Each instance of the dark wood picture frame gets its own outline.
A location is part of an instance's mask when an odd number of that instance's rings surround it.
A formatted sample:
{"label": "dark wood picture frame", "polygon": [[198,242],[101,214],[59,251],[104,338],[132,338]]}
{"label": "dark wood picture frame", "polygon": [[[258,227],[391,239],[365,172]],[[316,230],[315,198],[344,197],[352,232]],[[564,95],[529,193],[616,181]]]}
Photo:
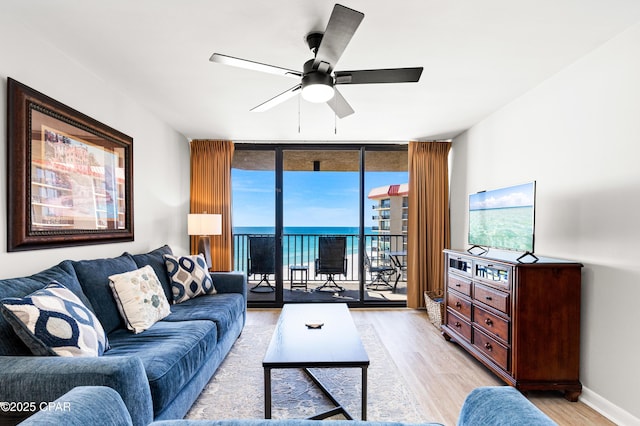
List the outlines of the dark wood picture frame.
{"label": "dark wood picture frame", "polygon": [[8,84],[7,169],[8,173],[7,224],[7,248],[9,252],[27,250],[130,241],[134,240],[133,221],[133,142],[132,138],[10,78]]}

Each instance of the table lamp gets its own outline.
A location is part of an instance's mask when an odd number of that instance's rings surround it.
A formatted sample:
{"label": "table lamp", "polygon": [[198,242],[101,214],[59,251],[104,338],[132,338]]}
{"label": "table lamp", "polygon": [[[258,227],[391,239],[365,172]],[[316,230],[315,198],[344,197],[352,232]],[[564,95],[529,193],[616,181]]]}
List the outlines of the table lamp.
{"label": "table lamp", "polygon": [[198,236],[198,253],[203,253],[208,268],[212,267],[210,249],[210,235],[222,235],[222,214],[207,214],[206,212],[202,214],[188,214],[188,234]]}

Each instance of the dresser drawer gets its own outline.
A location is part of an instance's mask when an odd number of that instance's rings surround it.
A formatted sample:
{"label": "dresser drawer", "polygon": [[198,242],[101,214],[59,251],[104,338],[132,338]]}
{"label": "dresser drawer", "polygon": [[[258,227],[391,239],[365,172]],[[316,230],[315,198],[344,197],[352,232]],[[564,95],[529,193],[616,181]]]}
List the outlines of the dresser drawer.
{"label": "dresser drawer", "polygon": [[508,294],[477,283],[474,283],[474,299],[478,301],[494,308],[507,314],[509,314],[509,305],[510,295]]}
{"label": "dresser drawer", "polygon": [[510,341],[509,336],[509,321],[502,318],[474,305],[473,308],[473,320],[475,325],[482,328],[486,333],[493,337],[497,337],[508,343]]}
{"label": "dresser drawer", "polygon": [[471,302],[467,299],[462,296],[458,296],[455,292],[451,291],[447,291],[447,306],[451,308],[455,312],[456,312],[468,321],[470,321],[471,315]]}
{"label": "dresser drawer", "polygon": [[473,327],[473,345],[490,358],[499,366],[504,370],[509,371],[509,349],[505,346],[494,339],[481,332],[477,327]]}
{"label": "dresser drawer", "polygon": [[453,289],[468,296],[471,296],[471,281],[454,275],[449,273],[448,278],[448,287]]}
{"label": "dresser drawer", "polygon": [[472,328],[471,324],[458,315],[450,308],[448,308],[447,323],[450,329],[454,330],[459,334],[463,336],[467,341],[471,341]]}

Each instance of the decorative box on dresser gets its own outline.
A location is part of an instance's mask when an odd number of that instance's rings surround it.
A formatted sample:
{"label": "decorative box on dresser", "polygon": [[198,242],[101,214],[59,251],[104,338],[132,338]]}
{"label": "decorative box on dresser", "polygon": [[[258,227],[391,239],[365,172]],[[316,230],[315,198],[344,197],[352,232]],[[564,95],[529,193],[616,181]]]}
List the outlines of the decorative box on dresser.
{"label": "decorative box on dresser", "polygon": [[558,390],[563,392],[566,399],[576,402],[583,386],[579,380],[581,273],[582,264],[571,261],[540,257],[534,262],[535,258],[529,256],[518,262],[519,253],[498,251],[479,255],[462,251],[446,249],[445,254],[445,318],[442,330],[444,338],[457,343],[507,383],[522,391],[533,390]]}

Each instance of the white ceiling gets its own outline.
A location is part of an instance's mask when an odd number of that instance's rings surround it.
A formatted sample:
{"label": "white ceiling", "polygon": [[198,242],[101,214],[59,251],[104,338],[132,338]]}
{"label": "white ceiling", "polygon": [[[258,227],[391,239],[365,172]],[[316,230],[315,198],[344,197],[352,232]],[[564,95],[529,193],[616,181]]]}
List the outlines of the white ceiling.
{"label": "white ceiling", "polygon": [[357,113],[338,121],[328,106],[313,104],[294,98],[266,112],[252,113],[248,110],[296,84],[292,79],[208,62],[212,52],[216,52],[297,70],[312,56],[303,39],[311,30],[324,30],[335,1],[317,0],[0,0],[4,9],[102,79],[140,103],[188,138],[215,138],[236,140],[315,141],[396,141],[442,139],[455,136],[640,20],[640,0],[341,0],[341,4],[366,14],[363,21],[335,69],[342,70],[424,66],[420,83],[340,86],[341,92]]}

